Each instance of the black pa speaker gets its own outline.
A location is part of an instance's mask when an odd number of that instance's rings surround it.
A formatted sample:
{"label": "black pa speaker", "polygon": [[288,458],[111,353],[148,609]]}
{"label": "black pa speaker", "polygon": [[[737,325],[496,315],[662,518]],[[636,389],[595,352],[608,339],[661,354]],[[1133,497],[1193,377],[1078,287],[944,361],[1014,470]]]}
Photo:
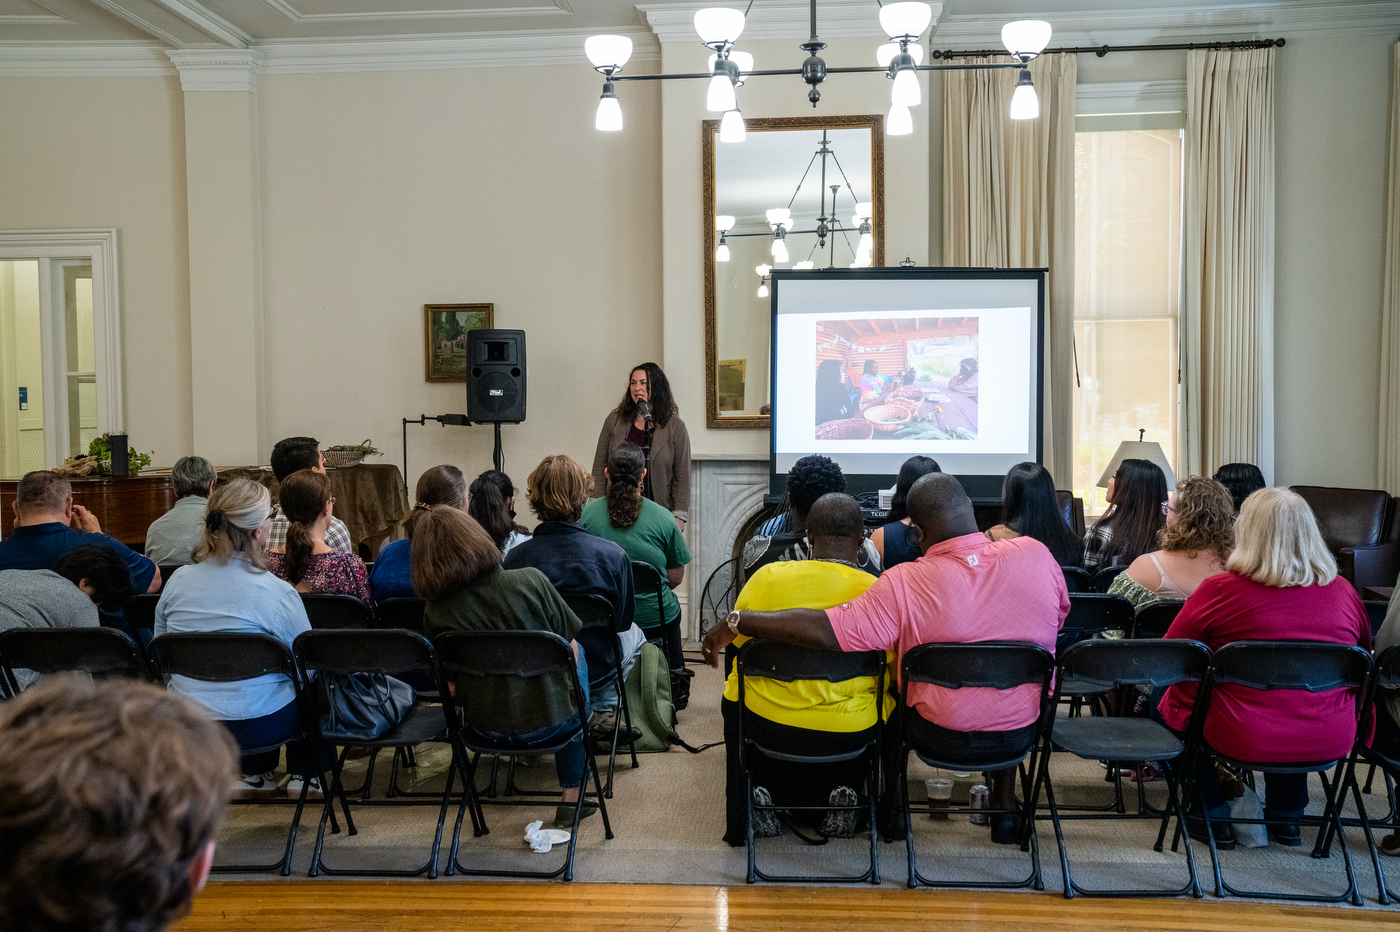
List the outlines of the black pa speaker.
{"label": "black pa speaker", "polygon": [[468,330],[467,355],[467,389],[468,417],[472,422],[522,422],[526,416],[526,376],[525,333],[521,330],[493,330]]}

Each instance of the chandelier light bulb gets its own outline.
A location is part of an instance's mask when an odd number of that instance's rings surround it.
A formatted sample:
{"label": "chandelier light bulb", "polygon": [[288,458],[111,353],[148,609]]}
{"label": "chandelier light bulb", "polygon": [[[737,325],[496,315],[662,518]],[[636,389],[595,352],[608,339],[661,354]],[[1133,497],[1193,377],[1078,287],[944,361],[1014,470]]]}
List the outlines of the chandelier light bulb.
{"label": "chandelier light bulb", "polygon": [[715,74],[712,78],[708,88],[706,105],[708,110],[715,112],[733,111],[737,107],[734,85],[728,74]]}
{"label": "chandelier light bulb", "polygon": [[1001,37],[1003,44],[1012,55],[1026,61],[1040,54],[1049,43],[1052,33],[1052,26],[1047,22],[1036,20],[1021,20],[1008,23],[1002,27]]}
{"label": "chandelier light bulb", "polygon": [[766,264],[761,264],[755,267],[756,272],[760,275],[761,278],[766,278],[772,270],[772,266],[765,263]]}
{"label": "chandelier light bulb", "polygon": [[601,131],[621,131],[623,127],[623,119],[619,101],[616,97],[613,82],[607,81],[604,86],[595,118],[595,129]]}
{"label": "chandelier light bulb", "polygon": [[1009,117],[1014,120],[1024,120],[1035,119],[1040,115],[1038,100],[1028,69],[1022,69],[1015,89],[1011,99]]}
{"label": "chandelier light bulb", "polygon": [[766,210],[765,215],[770,226],[782,226],[786,229],[790,229],[792,225],[791,220],[791,210],[787,208],[775,208]]}
{"label": "chandelier light bulb", "polygon": [[775,263],[784,263],[788,262],[790,257],[783,240],[781,236],[775,234],[771,252]]}
{"label": "chandelier light bulb", "polygon": [[737,219],[733,216],[727,215],[720,215],[716,217],[716,230],[723,233],[733,228]]}
{"label": "chandelier light bulb", "polygon": [[721,122],[719,136],[720,142],[731,143],[743,142],[746,137],[745,125],[739,110],[735,108],[727,111]]}
{"label": "chandelier light bulb", "polygon": [[745,24],[744,13],[736,9],[724,8],[705,8],[697,11],[694,16],[694,27],[705,45],[731,44],[737,40],[742,32]]}
{"label": "chandelier light bulb", "polygon": [[716,262],[726,262],[730,260],[730,251],[727,242],[726,236],[722,234],[716,252]]}
{"label": "chandelier light bulb", "polygon": [[633,48],[632,40],[624,35],[594,35],[585,40],[585,53],[596,69],[606,68],[619,71],[630,58]]}
{"label": "chandelier light bulb", "polygon": [[906,36],[918,36],[928,27],[932,17],[932,9],[928,3],[920,2],[898,2],[886,4],[880,8],[879,19],[882,27],[890,38]]}
{"label": "chandelier light bulb", "polygon": [[907,107],[918,106],[921,102],[921,91],[916,71],[908,70],[900,70],[894,79],[891,101],[893,105]]}
{"label": "chandelier light bulb", "polygon": [[[876,51],[877,64],[882,68],[887,68],[892,60],[902,52],[899,43],[888,43],[878,47]],[[922,65],[924,54],[923,47],[917,44],[910,44],[906,50],[912,57],[916,65]]]}
{"label": "chandelier light bulb", "polygon": [[767,283],[763,281],[760,285],[757,291],[757,298],[764,298],[769,296],[769,289]]}
{"label": "chandelier light bulb", "polygon": [[885,123],[886,134],[892,136],[907,135],[913,132],[912,116],[907,106],[893,104],[889,112]]}
{"label": "chandelier light bulb", "polygon": [[873,249],[873,237],[871,232],[862,232],[860,238],[857,249],[857,255],[870,255]]}

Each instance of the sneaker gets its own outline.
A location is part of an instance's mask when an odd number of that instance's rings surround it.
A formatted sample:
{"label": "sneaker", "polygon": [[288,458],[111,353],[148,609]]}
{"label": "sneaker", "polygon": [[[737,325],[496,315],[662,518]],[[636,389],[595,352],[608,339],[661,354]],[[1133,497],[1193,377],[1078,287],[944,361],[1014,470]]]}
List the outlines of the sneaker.
{"label": "sneaker", "polygon": [[1393,857],[1400,857],[1400,831],[1398,831],[1380,840],[1378,847],[1382,854]]}
{"label": "sneaker", "polygon": [[263,774],[243,775],[233,785],[233,797],[242,799],[271,797],[278,794],[280,787],[273,773],[269,772]]}
{"label": "sneaker", "polygon": [[[557,806],[553,825],[556,829],[571,830],[574,824],[574,818],[575,804],[562,804]],[[597,806],[585,802],[582,808],[580,820],[585,819],[597,813]]]}
{"label": "sneaker", "polygon": [[[769,809],[754,809],[753,814],[753,837],[776,837],[782,835],[782,827],[781,822],[776,811]],[[753,804],[757,807],[770,807],[774,804],[771,795],[765,787],[754,787],[752,791]]]}
{"label": "sneaker", "polygon": [[858,805],[858,794],[852,789],[845,786],[838,786],[832,790],[829,796],[829,804],[833,808],[826,813],[820,828],[821,833],[827,837],[848,838],[856,834],[858,811],[851,809],[839,809],[834,808]]}
{"label": "sneaker", "polygon": [[[300,798],[303,788],[304,778],[300,775],[292,775],[286,787],[286,793],[289,798],[296,799]],[[307,799],[322,799],[324,796],[319,778],[313,777],[309,782],[306,793]]]}

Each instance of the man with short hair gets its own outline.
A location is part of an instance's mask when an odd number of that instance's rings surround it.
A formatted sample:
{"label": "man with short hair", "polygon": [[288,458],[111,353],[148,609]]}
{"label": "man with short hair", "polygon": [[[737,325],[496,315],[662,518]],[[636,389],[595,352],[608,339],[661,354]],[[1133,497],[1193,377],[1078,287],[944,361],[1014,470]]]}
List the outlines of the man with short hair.
{"label": "man with short hair", "polygon": [[157,592],[161,584],[159,571],[155,563],[135,552],[118,540],[102,533],[98,519],[83,506],[74,504],[70,480],[51,471],[42,470],[28,473],[19,482],[14,503],[15,527],[10,537],[0,543],[0,569],[52,569],[59,558],[74,548],[87,544],[99,544],[109,547],[119,556],[130,572],[133,587],[139,592]]}
{"label": "man with short hair", "polygon": [[[274,446],[269,463],[279,484],[297,470],[308,469],[326,476],[324,457],[319,448],[319,443],[316,439],[307,437],[294,437],[281,440]],[[325,537],[326,544],[333,549],[352,554],[354,549],[350,534],[344,522],[333,516]],[[279,508],[274,509],[271,528],[267,544],[268,551],[285,548],[289,521]]]}
{"label": "man with short hair", "polygon": [[[1062,572],[1046,546],[1026,537],[993,542],[978,531],[970,499],[954,477],[939,473],[922,476],[909,492],[908,507],[923,556],[887,570],[864,594],[826,611],[801,609],[773,612],[736,611],[709,632],[703,646],[705,661],[717,667],[720,652],[738,633],[826,650],[896,649],[899,658],[918,645],[935,642],[1030,641],[1052,651],[1070,606]],[[1039,687],[1028,685],[1005,691],[983,688],[951,690],[928,684],[914,684],[909,690],[910,714],[904,715],[905,732],[920,746],[934,750],[942,759],[975,761],[1005,751],[1007,758],[1029,744],[1038,718]],[[901,786],[889,778],[882,806],[882,833],[891,838],[903,837]],[[1013,809],[1015,767],[992,772],[991,809]],[[1008,844],[1018,841],[1020,817],[1012,812],[991,817],[992,841]],[[898,734],[885,741],[887,775],[898,773]]]}
{"label": "man with short hair", "polygon": [[[776,561],[804,560],[809,558],[805,534],[809,510],[818,499],[827,494],[845,492],[846,482],[840,466],[828,457],[814,454],[800,458],[787,474],[786,496],[787,508],[784,513],[764,524],[760,532],[747,542],[742,555],[745,573],[750,576],[763,566]],[[857,560],[859,568],[878,577],[882,568],[879,553],[868,539],[862,543]]]}
{"label": "man with short hair", "polygon": [[216,834],[223,820],[237,750],[230,735],[190,701],[149,684],[123,679],[94,680],[74,673],[50,677],[0,706],[0,928],[12,932],[75,932],[138,929],[160,932],[188,912],[194,894],[203,887],[212,865]]}
{"label": "man with short hair", "polygon": [[210,496],[217,478],[213,464],[205,458],[197,456],[188,456],[178,459],[171,471],[171,479],[178,499],[173,507],[149,526],[145,544],[145,555],[160,566],[189,565],[192,561],[192,551],[201,542],[205,528],[205,514]]}

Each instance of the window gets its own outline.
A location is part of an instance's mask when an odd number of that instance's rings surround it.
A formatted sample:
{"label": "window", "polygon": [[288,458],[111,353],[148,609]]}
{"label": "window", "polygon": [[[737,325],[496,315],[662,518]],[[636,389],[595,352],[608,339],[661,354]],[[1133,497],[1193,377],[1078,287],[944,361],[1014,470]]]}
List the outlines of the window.
{"label": "window", "polygon": [[1138,439],[1138,430],[1146,430],[1145,439],[1160,443],[1169,461],[1177,463],[1179,425],[1179,306],[1180,302],[1183,132],[1177,128],[1076,133],[1074,485],[1091,515],[1100,513],[1108,506],[1097,482],[1121,441]]}

